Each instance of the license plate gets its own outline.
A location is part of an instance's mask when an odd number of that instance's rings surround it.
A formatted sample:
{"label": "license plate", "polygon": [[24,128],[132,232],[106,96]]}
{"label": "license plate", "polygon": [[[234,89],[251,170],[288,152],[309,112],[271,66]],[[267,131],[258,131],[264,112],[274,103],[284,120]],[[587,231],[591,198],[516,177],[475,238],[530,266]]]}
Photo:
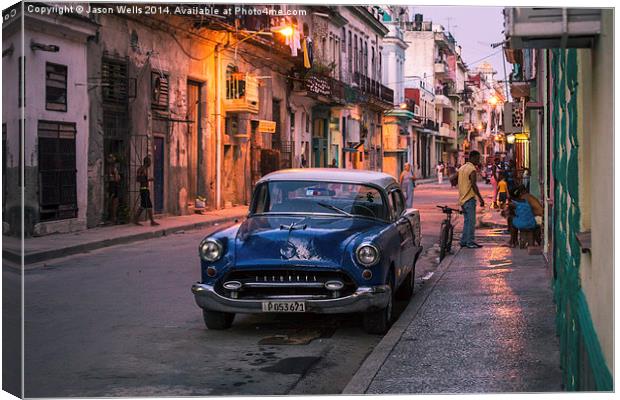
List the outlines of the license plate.
{"label": "license plate", "polygon": [[306,312],[305,302],[301,301],[262,301],[262,312]]}

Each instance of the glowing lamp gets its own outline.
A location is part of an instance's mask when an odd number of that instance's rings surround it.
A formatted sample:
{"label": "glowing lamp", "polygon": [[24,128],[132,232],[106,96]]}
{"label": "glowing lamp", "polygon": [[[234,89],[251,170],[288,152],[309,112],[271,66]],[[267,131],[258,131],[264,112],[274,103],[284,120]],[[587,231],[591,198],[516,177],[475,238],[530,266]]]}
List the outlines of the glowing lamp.
{"label": "glowing lamp", "polygon": [[272,30],[287,37],[288,37],[292,36],[294,32],[293,27],[289,26],[282,26],[284,27],[279,27]]}

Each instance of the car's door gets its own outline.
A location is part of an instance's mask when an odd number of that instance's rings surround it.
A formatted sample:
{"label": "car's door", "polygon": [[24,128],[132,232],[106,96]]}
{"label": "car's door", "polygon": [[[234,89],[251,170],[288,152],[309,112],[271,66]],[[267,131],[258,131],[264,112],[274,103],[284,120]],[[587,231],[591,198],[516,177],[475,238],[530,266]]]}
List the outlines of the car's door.
{"label": "car's door", "polygon": [[409,220],[404,216],[405,206],[404,197],[400,189],[396,187],[390,191],[390,203],[394,205],[393,214],[394,222],[399,235],[400,242],[398,247],[400,255],[397,259],[399,260],[399,271],[397,274],[400,281],[409,273],[413,265],[414,249],[413,231]]}

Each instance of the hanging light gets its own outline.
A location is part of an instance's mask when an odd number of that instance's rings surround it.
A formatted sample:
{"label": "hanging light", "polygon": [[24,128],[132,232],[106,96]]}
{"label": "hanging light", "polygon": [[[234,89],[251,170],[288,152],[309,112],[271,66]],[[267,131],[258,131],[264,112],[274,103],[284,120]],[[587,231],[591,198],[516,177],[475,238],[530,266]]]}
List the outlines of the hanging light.
{"label": "hanging light", "polygon": [[511,134],[506,136],[506,140],[508,144],[514,144],[515,142],[516,136],[513,134]]}
{"label": "hanging light", "polygon": [[275,32],[279,33],[286,37],[290,37],[293,36],[294,32],[294,30],[292,26],[280,26],[282,27],[278,27],[272,28],[272,31]]}

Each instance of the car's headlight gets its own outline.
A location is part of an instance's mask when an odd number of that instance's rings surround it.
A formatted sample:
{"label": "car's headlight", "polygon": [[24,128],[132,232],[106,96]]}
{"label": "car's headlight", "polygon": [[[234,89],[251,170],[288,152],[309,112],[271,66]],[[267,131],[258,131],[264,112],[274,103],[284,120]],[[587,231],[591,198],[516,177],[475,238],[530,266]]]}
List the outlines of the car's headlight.
{"label": "car's headlight", "polygon": [[363,266],[367,267],[372,266],[378,263],[380,258],[380,254],[378,248],[371,244],[361,244],[356,251],[356,257],[358,262]]}
{"label": "car's headlight", "polygon": [[202,241],[199,247],[199,253],[201,258],[206,261],[210,262],[214,262],[220,259],[223,255],[223,247],[220,241],[216,239],[209,238]]}

